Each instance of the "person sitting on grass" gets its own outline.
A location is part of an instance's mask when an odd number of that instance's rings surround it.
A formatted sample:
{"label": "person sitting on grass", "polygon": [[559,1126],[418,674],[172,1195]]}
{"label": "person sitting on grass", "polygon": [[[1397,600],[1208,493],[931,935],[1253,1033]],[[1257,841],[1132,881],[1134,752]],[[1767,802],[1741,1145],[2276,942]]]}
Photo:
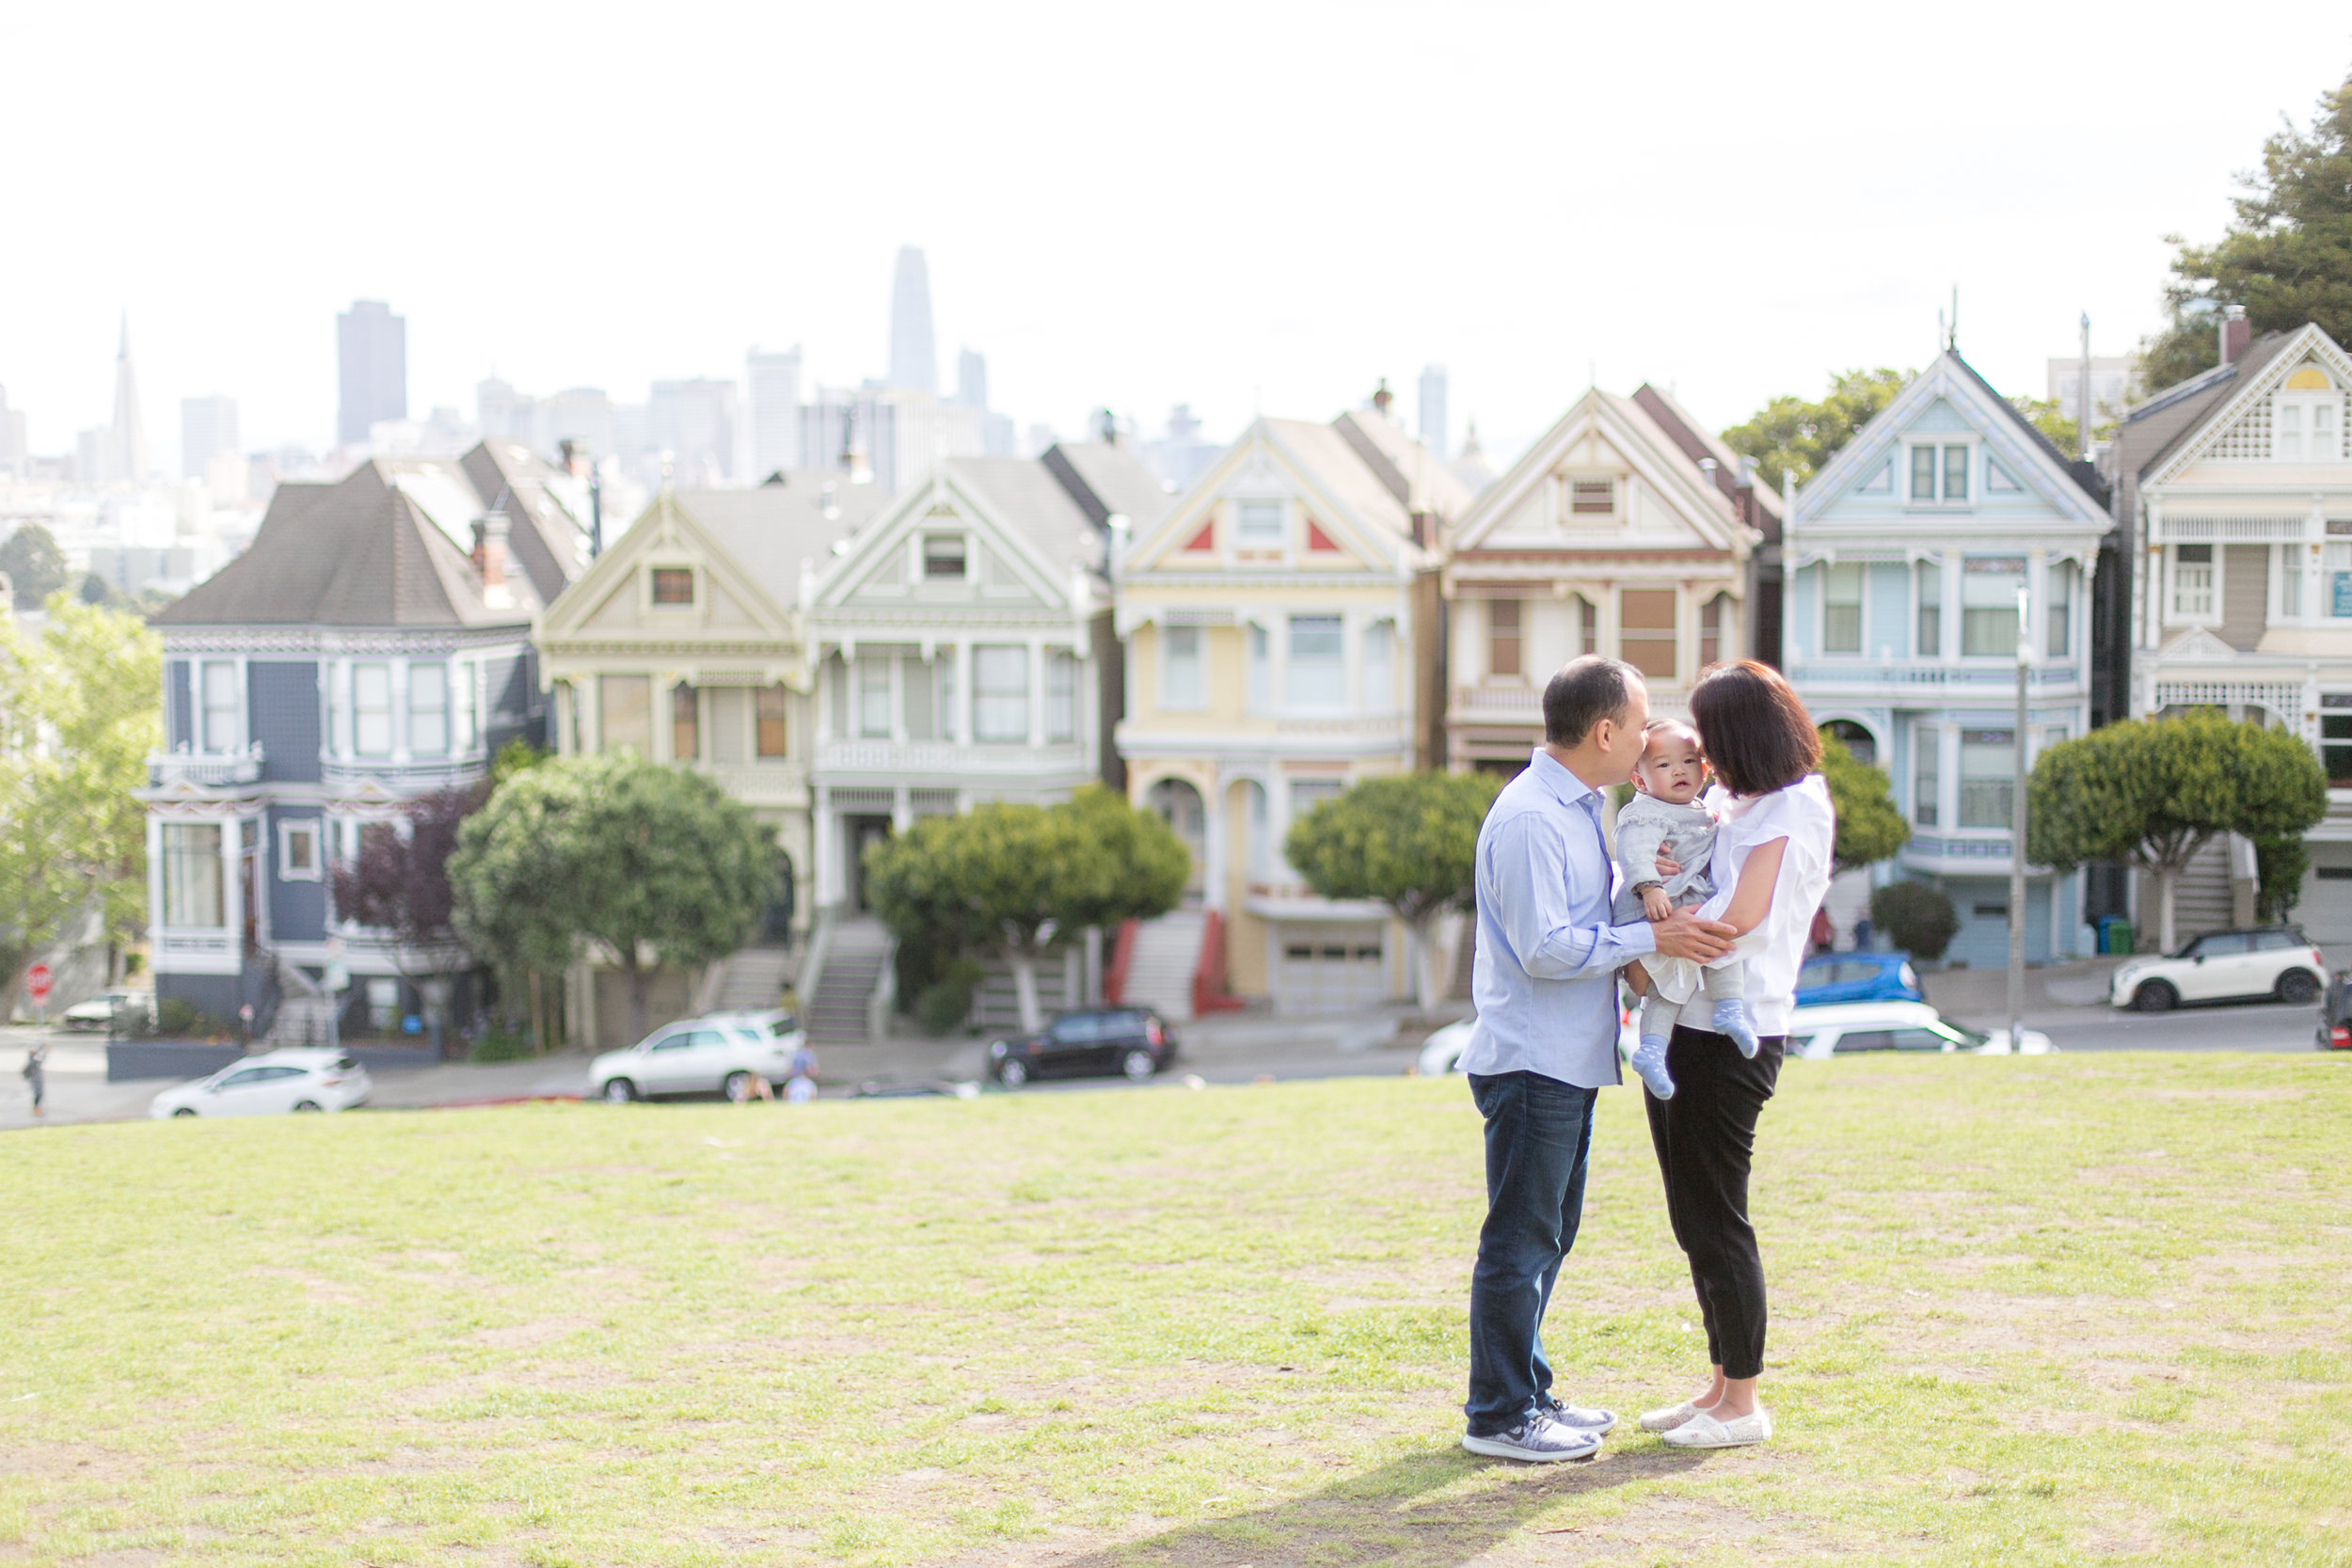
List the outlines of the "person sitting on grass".
{"label": "person sitting on grass", "polygon": [[[1620,923],[1635,919],[1664,920],[1676,908],[1694,908],[1707,902],[1716,891],[1708,867],[1717,832],[1716,816],[1696,799],[1708,775],[1694,730],[1678,720],[1654,719],[1645,729],[1643,754],[1631,779],[1636,794],[1617,814],[1617,845],[1628,885],[1618,895],[1612,918]],[[1743,1056],[1754,1058],[1759,1046],[1743,1001],[1743,960],[1735,953],[1700,967],[1685,959],[1660,958],[1646,965],[1651,989],[1642,1006],[1638,1046],[1630,1060],[1652,1095],[1671,1099],[1676,1089],[1666,1065],[1668,1037],[1687,1013],[1697,1026],[1730,1037]],[[1662,880],[1652,868],[1662,853],[1684,868]]]}

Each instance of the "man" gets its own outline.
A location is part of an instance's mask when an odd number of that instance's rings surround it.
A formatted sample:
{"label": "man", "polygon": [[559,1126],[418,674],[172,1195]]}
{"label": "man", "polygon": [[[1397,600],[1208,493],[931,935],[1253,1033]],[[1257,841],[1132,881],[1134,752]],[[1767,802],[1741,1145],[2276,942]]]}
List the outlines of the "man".
{"label": "man", "polygon": [[1705,962],[1729,950],[1732,928],[1680,910],[1665,920],[1611,927],[1612,865],[1602,829],[1600,790],[1628,782],[1642,752],[1648,698],[1640,674],[1621,661],[1588,655],[1566,665],[1549,680],[1541,702],[1546,734],[1528,768],[1501,791],[1483,826],[1476,849],[1475,1026],[1462,1061],[1484,1123],[1489,1211],[1481,1231],[1470,1301],[1470,1372],[1464,1447],[1474,1453],[1538,1462],[1591,1459],[1616,1420],[1611,1412],[1570,1405],[1555,1398],[1538,1331],[1580,1220],[1597,1089],[1619,1083],[1617,968],[1652,952]]}

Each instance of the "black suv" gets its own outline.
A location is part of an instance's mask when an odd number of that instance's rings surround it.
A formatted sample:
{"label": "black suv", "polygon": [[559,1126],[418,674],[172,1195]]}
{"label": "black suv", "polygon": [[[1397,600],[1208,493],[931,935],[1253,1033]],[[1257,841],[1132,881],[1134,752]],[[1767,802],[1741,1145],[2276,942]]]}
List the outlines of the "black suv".
{"label": "black suv", "polygon": [[1139,1083],[1165,1069],[1174,1060],[1178,1043],[1175,1032],[1149,1008],[1105,1007],[1059,1015],[1043,1032],[1023,1037],[994,1040],[989,1048],[991,1076],[1009,1089],[1038,1078],[1120,1075]]}

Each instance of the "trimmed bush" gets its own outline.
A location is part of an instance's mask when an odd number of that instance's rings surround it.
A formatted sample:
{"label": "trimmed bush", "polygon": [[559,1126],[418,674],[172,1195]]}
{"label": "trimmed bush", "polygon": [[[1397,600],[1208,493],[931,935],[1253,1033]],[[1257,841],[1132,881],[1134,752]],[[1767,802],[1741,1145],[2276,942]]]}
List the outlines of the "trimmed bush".
{"label": "trimmed bush", "polygon": [[468,1060],[478,1065],[525,1059],[536,1054],[528,1037],[520,1032],[494,1028],[486,1032],[473,1046]]}
{"label": "trimmed bush", "polygon": [[1872,892],[1868,905],[1873,925],[1896,949],[1925,960],[1940,960],[1961,926],[1951,899],[1941,890],[1924,881],[1905,880],[1883,885]]}

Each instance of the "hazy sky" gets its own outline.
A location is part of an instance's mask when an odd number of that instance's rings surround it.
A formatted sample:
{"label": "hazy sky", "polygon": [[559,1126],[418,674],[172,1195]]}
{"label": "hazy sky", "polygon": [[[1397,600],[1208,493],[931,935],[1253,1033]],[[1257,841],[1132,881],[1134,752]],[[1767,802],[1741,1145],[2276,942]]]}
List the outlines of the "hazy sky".
{"label": "hazy sky", "polygon": [[335,313],[356,296],[387,298],[408,321],[410,410],[459,406],[492,368],[527,392],[590,384],[634,402],[653,377],[739,374],[746,346],[804,344],[807,372],[835,384],[882,372],[892,257],[903,242],[928,250],[946,384],[962,344],[988,354],[994,406],[1073,433],[1105,403],[1154,429],[1182,399],[1225,438],[1254,410],[1326,419],[1386,376],[1406,400],[1424,362],[1451,367],[1455,431],[1472,414],[1500,460],[1542,430],[1594,374],[1618,391],[1654,378],[1719,425],[1784,389],[1817,395],[1833,367],[1920,363],[1956,283],[1962,348],[2001,390],[2041,392],[2047,356],[2072,353],[2087,308],[2100,352],[2122,352],[2153,325],[2169,230],[2208,237],[2282,112],[2300,122],[2352,62],[2352,14],[2341,4],[2281,0],[2241,44],[2207,7],[1696,7],[1433,4],[502,5],[0,7],[0,381],[43,452],[108,418],[118,313],[128,309],[151,446],[175,451],[180,397],[220,390],[239,399],[246,445],[332,437]]}

